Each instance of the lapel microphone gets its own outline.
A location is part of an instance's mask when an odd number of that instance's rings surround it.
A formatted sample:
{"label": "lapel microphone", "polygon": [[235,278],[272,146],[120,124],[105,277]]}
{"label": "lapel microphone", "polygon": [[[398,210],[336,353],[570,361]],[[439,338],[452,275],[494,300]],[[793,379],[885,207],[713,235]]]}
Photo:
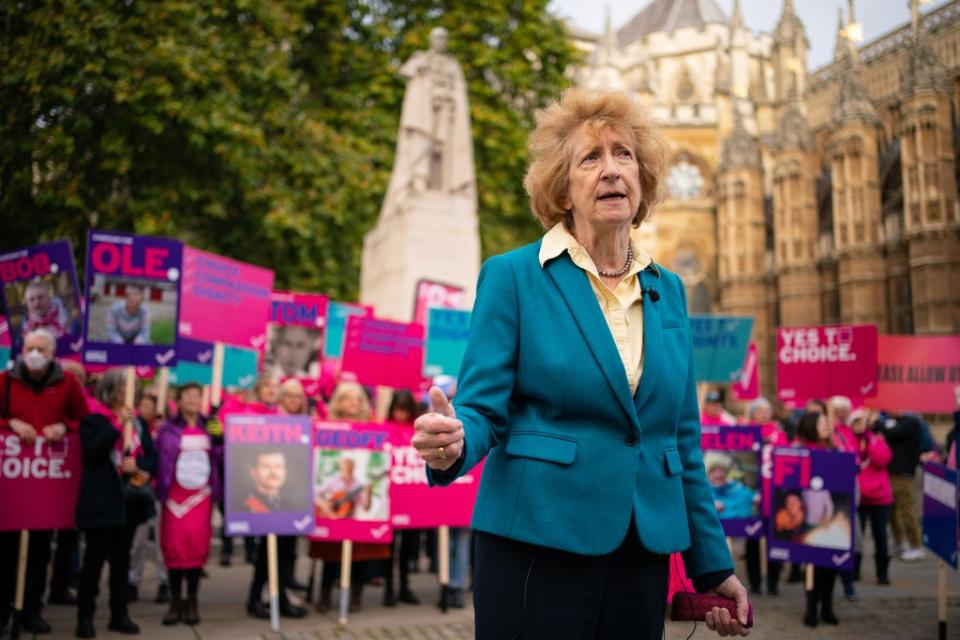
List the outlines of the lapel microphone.
{"label": "lapel microphone", "polygon": [[641,289],[641,293],[644,295],[649,295],[652,302],[657,302],[660,298],[659,293],[654,289],[650,287],[646,287]]}

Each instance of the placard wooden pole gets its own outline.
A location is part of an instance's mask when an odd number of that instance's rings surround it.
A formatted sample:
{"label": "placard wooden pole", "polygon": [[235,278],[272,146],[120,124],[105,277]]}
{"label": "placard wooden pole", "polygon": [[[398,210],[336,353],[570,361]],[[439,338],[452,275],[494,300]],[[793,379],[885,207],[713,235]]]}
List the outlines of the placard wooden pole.
{"label": "placard wooden pole", "polygon": [[348,612],[350,596],[351,582],[352,554],[352,540],[343,540],[342,545],[340,588],[339,614],[338,623],[344,626],[348,621]]}
{"label": "placard wooden pole", "polygon": [[270,611],[270,622],[271,630],[275,632],[279,632],[279,589],[278,572],[277,549],[277,534],[271,533],[266,536],[267,550],[268,588]]}
{"label": "placard wooden pole", "polygon": [[167,416],[167,405],[169,381],[170,372],[168,367],[160,367],[157,378],[157,408],[159,416],[165,419]]}
{"label": "placard wooden pole", "polygon": [[438,574],[441,592],[440,601],[440,608],[445,614],[448,608],[449,590],[449,526],[443,525],[439,527],[438,536]]}
{"label": "placard wooden pole", "polygon": [[209,416],[211,412],[211,385],[203,385],[202,390],[202,400],[203,414]]}
{"label": "placard wooden pole", "polygon": [[767,543],[767,538],[764,536],[759,539],[761,575],[761,578],[766,578],[768,575],[769,566],[768,568]]}
{"label": "placard wooden pole", "polygon": [[222,401],[224,364],[225,352],[225,348],[224,344],[220,342],[215,342],[214,347],[212,369],[211,396],[210,400],[212,407],[219,407]]}
{"label": "placard wooden pole", "polygon": [[25,579],[29,542],[29,531],[25,529],[21,529],[20,534],[16,580],[16,586],[13,617],[11,631],[11,639],[19,638],[22,619],[22,614],[25,591]]}
{"label": "placard wooden pole", "polygon": [[811,564],[807,564],[805,567],[805,591],[813,591],[814,587],[814,566]]}
{"label": "placard wooden pole", "polygon": [[[135,397],[137,377],[135,366],[126,366],[125,387],[125,396],[124,401],[125,405],[133,411],[135,410]],[[129,452],[133,435],[133,424],[132,420],[126,420],[123,426],[123,448],[125,456]]]}
{"label": "placard wooden pole", "polygon": [[947,636],[947,565],[942,559],[939,563],[938,582],[938,632],[939,640],[946,640]]}
{"label": "placard wooden pole", "polygon": [[734,557],[733,541],[733,537],[727,536],[726,541],[731,557]]}

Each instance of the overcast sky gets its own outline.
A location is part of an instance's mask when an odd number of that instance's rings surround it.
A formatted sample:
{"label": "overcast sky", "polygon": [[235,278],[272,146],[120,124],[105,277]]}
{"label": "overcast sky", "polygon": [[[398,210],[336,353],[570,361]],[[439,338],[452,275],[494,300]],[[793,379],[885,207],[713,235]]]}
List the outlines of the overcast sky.
{"label": "overcast sky", "polygon": [[[847,0],[795,0],[794,5],[805,26],[810,44],[809,64],[812,70],[831,61],[834,50],[838,7],[847,7]],[[651,0],[552,0],[551,7],[556,14],[569,19],[575,25],[596,33],[602,32],[604,27],[605,5],[610,7],[613,26],[617,30],[649,4]],[[910,20],[908,0],[855,0],[855,17],[863,26],[865,42],[875,38]],[[754,31],[772,32],[782,10],[782,0],[740,0],[746,26]],[[729,17],[734,0],[715,0]],[[935,0],[921,7],[924,13],[944,4],[948,0]]]}

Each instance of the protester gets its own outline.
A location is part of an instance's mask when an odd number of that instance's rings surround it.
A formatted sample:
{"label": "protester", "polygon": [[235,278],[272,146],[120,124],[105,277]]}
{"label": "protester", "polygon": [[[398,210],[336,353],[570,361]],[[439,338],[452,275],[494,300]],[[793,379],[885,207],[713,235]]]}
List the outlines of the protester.
{"label": "protester", "polygon": [[[811,627],[817,626],[819,609],[819,620],[834,625],[840,623],[833,610],[833,594],[837,574],[837,570],[814,566],[814,578],[813,591],[806,591],[806,610],[803,620],[804,624]],[[825,450],[837,450],[836,444],[832,436],[826,413],[807,412],[800,418],[797,431],[798,438],[794,445],[803,448]],[[829,491],[825,497],[822,491],[804,490],[804,516],[807,524],[815,526],[821,523],[823,514],[832,514],[832,502],[828,502]]]}
{"label": "protester", "polygon": [[[856,453],[856,447],[855,436],[849,425],[850,416],[852,411],[852,402],[845,396],[837,395],[830,398],[828,402],[828,421],[838,450]],[[845,597],[851,601],[858,601],[859,597],[856,592],[855,583],[859,578],[860,560],[862,556],[862,541],[860,536],[855,536],[855,564],[852,570],[839,571],[843,586]],[[856,520],[858,511],[855,509],[853,526],[855,530],[857,526]],[[859,499],[859,493],[855,493],[856,498]],[[859,501],[856,506],[859,507]]]}
{"label": "protester", "polygon": [[148,431],[138,433],[133,426],[134,414],[125,401],[126,371],[122,369],[109,369],[100,379],[91,413],[81,421],[80,432],[83,455],[83,467],[76,510],[77,527],[83,531],[86,544],[81,572],[76,637],[81,638],[96,637],[93,622],[102,568],[105,561],[110,563],[110,617],[108,629],[125,634],[139,634],[140,628],[130,618],[128,612],[130,551],[134,534],[138,525],[153,515],[155,495],[149,490],[149,481],[156,471],[156,454]]}
{"label": "protester", "polygon": [[[74,528],[56,530],[55,548],[52,562],[50,584],[50,593],[46,602],[53,605],[75,606],[78,602],[74,591],[78,583],[80,567],[79,532]],[[82,364],[76,360],[63,359],[59,361],[64,371],[74,375],[86,399],[87,393],[85,388],[86,380],[86,372]]]}
{"label": "protester", "polygon": [[[153,558],[157,583],[157,592],[154,601],[159,604],[166,604],[169,599],[168,577],[159,542],[160,537],[158,523],[162,503],[156,502],[154,510],[155,514],[137,527],[131,547],[131,559],[129,577],[130,593],[129,602],[139,601],[139,591],[148,555]],[[144,392],[137,403],[137,414],[134,422],[139,434],[147,430],[151,438],[156,438],[159,425],[158,401],[155,395]]]}
{"label": "protester", "polygon": [[[156,443],[158,454],[157,495],[163,506],[160,517],[160,544],[169,575],[170,593],[169,608],[161,622],[168,626],[182,621],[189,625],[199,624],[198,593],[201,575],[209,553],[212,530],[212,505],[219,500],[221,491],[220,460],[221,452],[205,429],[206,419],[201,415],[202,389],[198,383],[186,383],[177,390],[177,415],[160,428]],[[187,584],[187,601],[182,600],[182,587],[184,580]]]}
{"label": "protester", "polygon": [[[13,432],[24,445],[32,445],[39,436],[50,442],[59,442],[70,431],[77,431],[80,422],[88,413],[87,403],[78,381],[55,360],[56,338],[46,329],[35,329],[25,335],[21,353],[11,370],[0,373],[0,431]],[[53,531],[35,530],[30,533],[21,624],[24,630],[39,634],[49,633],[51,628],[41,615]],[[5,627],[12,613],[20,531],[0,531],[0,631]]]}
{"label": "protester", "polygon": [[[293,379],[286,387],[288,393],[285,399],[278,374],[274,372],[264,372],[254,385],[255,401],[247,405],[246,410],[258,413],[287,413],[287,409],[298,408],[301,412],[306,410],[301,384]],[[302,618],[307,614],[306,609],[292,603],[287,593],[293,577],[293,561],[295,557],[296,536],[278,536],[277,541],[279,583],[279,612],[281,616],[292,618]],[[248,615],[261,619],[269,619],[270,614],[262,599],[262,593],[268,578],[267,555],[267,540],[265,536],[260,538],[254,557],[254,568],[246,606]]]}
{"label": "protester", "polygon": [[[383,604],[388,607],[396,606],[398,600],[403,603],[415,605],[420,604],[419,598],[410,590],[409,577],[411,565],[416,563],[419,551],[422,529],[395,530],[391,551],[391,559],[386,561],[385,574],[385,588]],[[400,426],[409,428],[409,434],[412,438],[412,424],[419,414],[419,408],[412,394],[407,390],[398,390],[393,393],[387,415],[387,421]],[[395,564],[399,564],[399,595],[394,592]]]}
{"label": "protester", "polygon": [[915,472],[920,459],[921,449],[921,423],[915,416],[888,411],[886,418],[881,420],[879,430],[892,450],[892,459],[888,466],[889,475],[893,494],[893,504],[891,516],[891,527],[895,541],[901,548],[901,560],[914,561],[922,559],[926,556],[921,547],[921,532],[912,489]]}
{"label": "protester", "polygon": [[[893,455],[885,439],[871,430],[873,423],[872,417],[864,408],[852,413],[849,419],[853,435],[859,468],[857,483],[860,497],[859,512],[861,533],[865,534],[868,521],[874,540],[874,552],[876,576],[879,585],[889,585],[888,568],[890,560],[886,531],[894,498],[887,466],[891,462]],[[858,567],[861,562],[862,554],[857,552],[855,560]]]}
{"label": "protester", "polygon": [[115,301],[107,311],[107,331],[108,341],[112,343],[146,345],[151,344],[151,316],[149,310],[143,302],[144,298],[144,291],[142,287],[135,285],[127,285],[125,299]]}
{"label": "protester", "polygon": [[732,426],[736,424],[734,416],[725,410],[723,405],[724,401],[724,394],[722,390],[712,390],[707,392],[704,400],[701,418],[701,424],[706,425]]}
{"label": "protester", "polygon": [[[364,587],[372,576],[376,563],[370,562],[388,560],[392,549],[390,544],[356,543],[353,547],[353,561],[351,565],[351,589],[349,607],[350,612],[358,612],[362,605],[362,595]],[[337,386],[330,400],[328,408],[328,419],[334,421],[371,422],[373,415],[369,398],[362,386],[351,382],[341,382]],[[324,561],[321,582],[320,598],[316,606],[318,611],[325,612],[331,607],[331,590],[340,573],[341,567],[341,542],[312,542],[310,548],[310,556]]]}

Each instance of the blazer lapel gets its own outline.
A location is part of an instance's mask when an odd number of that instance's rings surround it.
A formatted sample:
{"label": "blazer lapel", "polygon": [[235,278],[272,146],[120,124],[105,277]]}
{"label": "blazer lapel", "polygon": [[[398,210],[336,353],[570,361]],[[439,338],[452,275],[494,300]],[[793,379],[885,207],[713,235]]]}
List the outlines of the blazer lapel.
{"label": "blazer lapel", "polygon": [[[643,293],[643,368],[635,400],[636,404],[635,410],[639,412],[649,399],[658,379],[663,359],[662,323],[660,309],[660,302],[653,301],[650,295]],[[648,287],[656,288],[655,275],[647,268],[639,273],[641,287],[644,291],[648,291]]]}
{"label": "blazer lapel", "polygon": [[621,358],[586,274],[565,253],[550,261],[544,268],[558,289],[602,372],[606,378],[613,393],[624,409],[635,428],[639,428],[639,423]]}

